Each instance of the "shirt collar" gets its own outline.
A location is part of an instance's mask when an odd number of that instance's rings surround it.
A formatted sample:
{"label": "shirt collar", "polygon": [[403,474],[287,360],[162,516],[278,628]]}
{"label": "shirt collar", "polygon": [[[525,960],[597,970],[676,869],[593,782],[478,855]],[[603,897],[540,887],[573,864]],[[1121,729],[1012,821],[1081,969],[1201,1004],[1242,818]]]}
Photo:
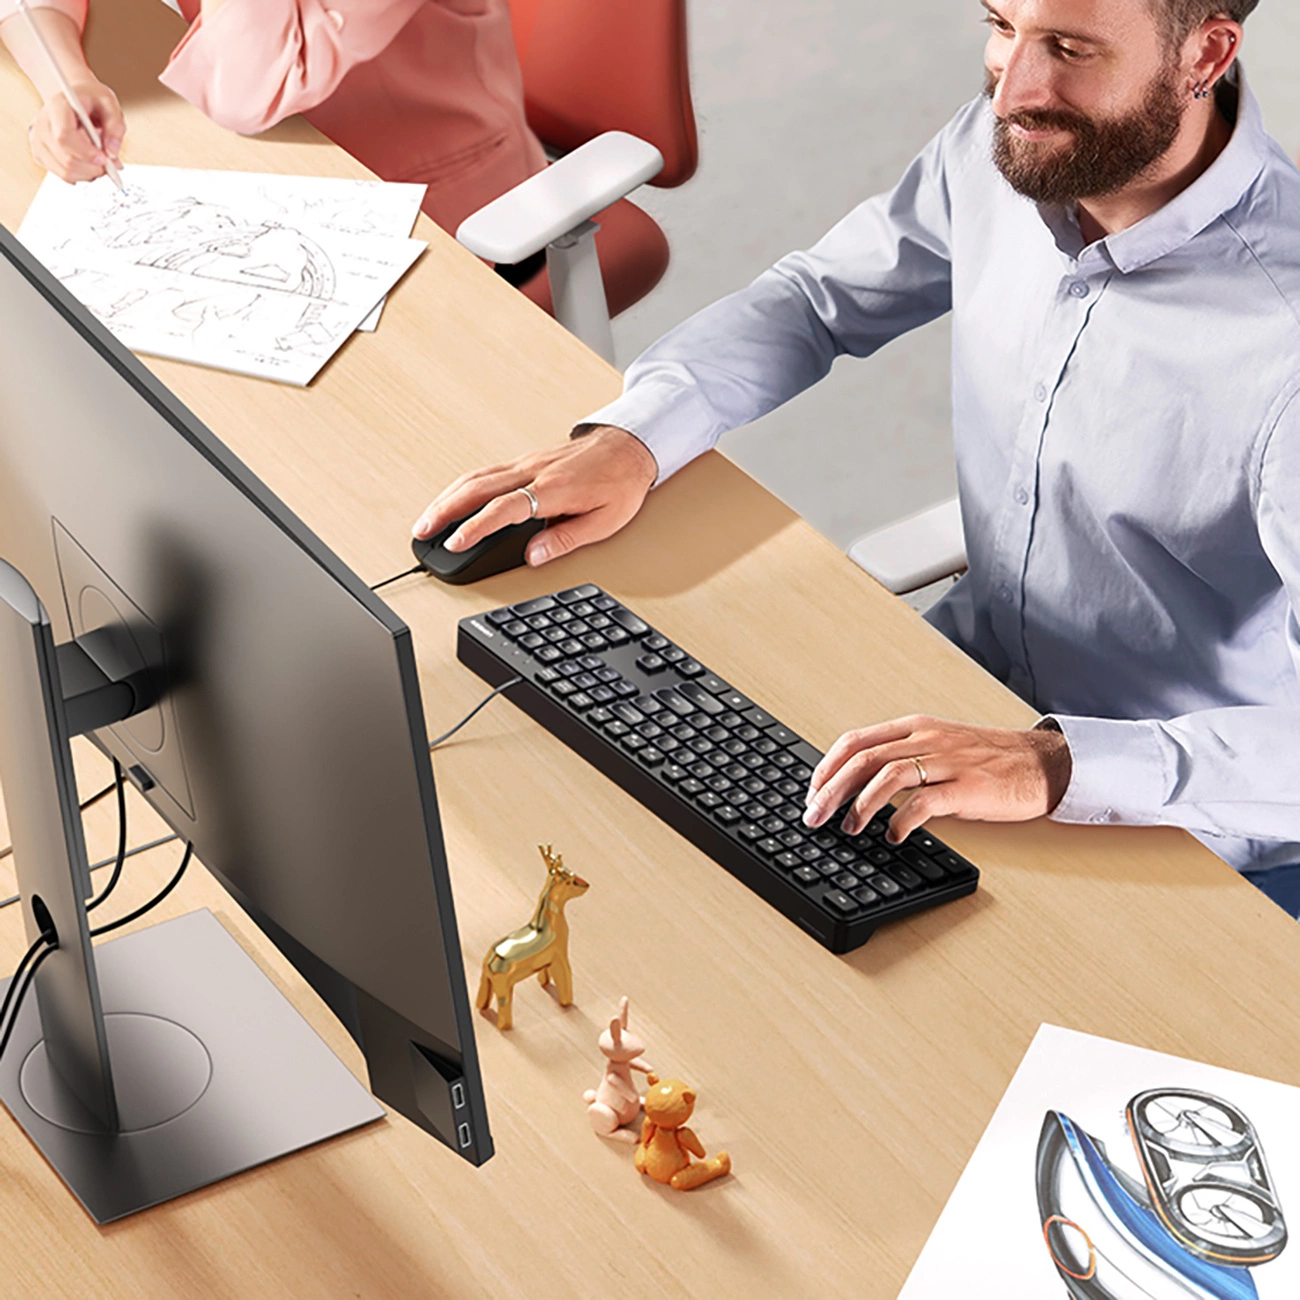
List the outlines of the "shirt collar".
{"label": "shirt collar", "polygon": [[[1091,254],[1105,254],[1118,271],[1128,274],[1183,246],[1237,204],[1263,170],[1270,149],[1260,107],[1237,63],[1235,67],[1239,99],[1236,123],[1226,147],[1200,177],[1164,206],[1131,227],[1108,236],[1087,251]],[[1075,215],[1059,206],[1040,205],[1040,214],[1063,252],[1078,259],[1084,246]]]}

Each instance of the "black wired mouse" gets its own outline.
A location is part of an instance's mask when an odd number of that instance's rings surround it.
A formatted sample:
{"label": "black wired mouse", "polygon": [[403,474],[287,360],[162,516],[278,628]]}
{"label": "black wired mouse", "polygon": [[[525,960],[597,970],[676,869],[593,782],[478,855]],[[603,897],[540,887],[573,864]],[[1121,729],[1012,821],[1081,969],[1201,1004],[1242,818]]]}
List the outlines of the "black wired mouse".
{"label": "black wired mouse", "polygon": [[443,544],[465,520],[457,520],[427,539],[414,539],[411,549],[421,565],[441,581],[456,585],[472,583],[523,565],[526,547],[530,539],[546,527],[547,520],[536,518],[499,529],[463,551],[449,552]]}

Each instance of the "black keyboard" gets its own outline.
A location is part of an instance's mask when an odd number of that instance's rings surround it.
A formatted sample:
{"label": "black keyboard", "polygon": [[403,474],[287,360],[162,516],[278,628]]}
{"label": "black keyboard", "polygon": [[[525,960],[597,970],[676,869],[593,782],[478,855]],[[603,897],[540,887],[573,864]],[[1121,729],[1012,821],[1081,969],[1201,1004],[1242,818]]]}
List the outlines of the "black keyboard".
{"label": "black keyboard", "polygon": [[596,586],[584,585],[465,619],[459,623],[458,658],[492,686],[523,678],[503,694],[831,951],[846,952],[864,943],[880,924],[974,892],[978,869],[922,829],[898,847],[886,843],[886,816],[878,814],[858,837],[847,836],[833,823],[811,832],[802,822],[809,779],[822,753]]}

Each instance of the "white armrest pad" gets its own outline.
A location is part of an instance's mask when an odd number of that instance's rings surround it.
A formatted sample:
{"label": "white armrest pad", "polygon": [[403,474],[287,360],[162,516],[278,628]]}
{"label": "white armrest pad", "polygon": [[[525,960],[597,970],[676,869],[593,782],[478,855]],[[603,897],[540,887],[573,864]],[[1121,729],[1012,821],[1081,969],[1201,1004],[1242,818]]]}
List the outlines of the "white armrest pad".
{"label": "white armrest pad", "polygon": [[850,558],[894,594],[903,594],[958,572],[966,567],[965,541],[958,500],[953,498],[925,511],[896,522],[859,538],[847,551]]}
{"label": "white armrest pad", "polygon": [[663,157],[654,146],[628,133],[614,131],[601,134],[468,217],[457,230],[457,240],[479,256],[493,262],[516,263],[537,252],[656,175],[664,166]]}

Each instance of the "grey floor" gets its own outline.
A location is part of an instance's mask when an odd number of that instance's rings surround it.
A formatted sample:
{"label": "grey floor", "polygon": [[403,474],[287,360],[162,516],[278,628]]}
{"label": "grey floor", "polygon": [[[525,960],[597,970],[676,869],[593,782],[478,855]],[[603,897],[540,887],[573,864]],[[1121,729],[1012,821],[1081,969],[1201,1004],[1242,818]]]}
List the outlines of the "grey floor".
{"label": "grey floor", "polygon": [[[742,286],[783,253],[809,244],[861,199],[888,188],[922,145],[981,85],[984,30],[975,0],[692,0],[691,62],[702,159],[696,178],[677,190],[642,189],[635,198],[664,225],[674,250],[670,271],[655,292],[615,322],[617,356],[624,365],[665,330],[718,297]],[[770,416],[724,438],[724,451],[843,548],[866,531],[945,498],[954,488],[949,429],[948,328],[939,322],[897,341],[869,361],[840,360],[827,380]],[[1300,7],[1295,0],[1263,0],[1246,25],[1244,65],[1272,133],[1294,157],[1300,150]]]}

